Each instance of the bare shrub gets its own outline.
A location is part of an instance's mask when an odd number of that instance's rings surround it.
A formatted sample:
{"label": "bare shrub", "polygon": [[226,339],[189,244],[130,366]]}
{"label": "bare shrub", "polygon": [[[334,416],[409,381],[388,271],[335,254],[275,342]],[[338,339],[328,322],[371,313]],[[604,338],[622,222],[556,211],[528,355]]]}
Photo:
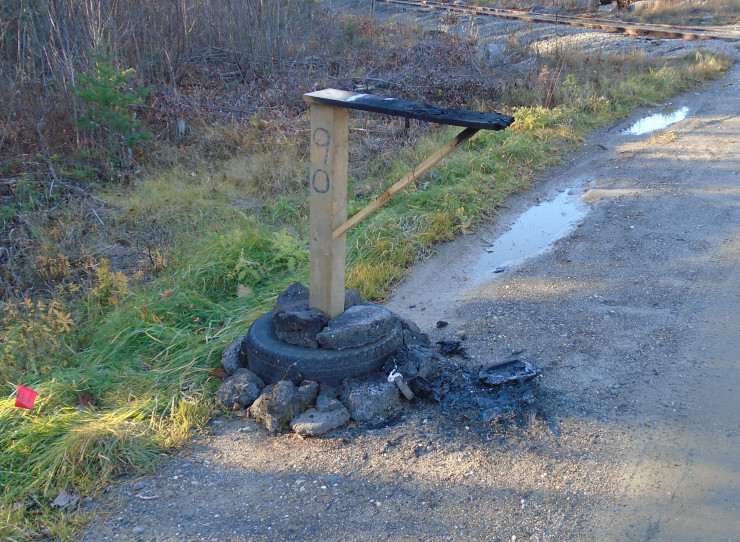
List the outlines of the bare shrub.
{"label": "bare shrub", "polygon": [[60,81],[75,84],[76,73],[91,66],[91,53],[99,50],[102,43],[107,44],[124,65],[134,68],[146,82],[161,82],[167,79],[173,84],[184,75],[187,63],[195,58],[206,58],[210,55],[228,55],[241,70],[258,69],[282,61],[287,53],[300,46],[292,39],[296,32],[310,24],[313,2],[289,2],[285,0],[247,0],[240,2],[225,0],[176,0],[165,2],[154,0],[133,0],[126,2],[111,0],[12,0],[4,5],[5,24],[0,35],[0,54],[3,58],[2,75],[5,80],[19,74],[30,80],[40,79],[47,83]]}
{"label": "bare shrub", "polygon": [[164,85],[177,89],[198,65],[221,63],[232,81],[245,81],[280,67],[288,56],[300,54],[308,41],[299,37],[309,31],[314,3],[310,1],[266,0],[173,0],[165,2],[158,0],[9,0],[0,8],[0,93],[8,98],[0,102],[0,155],[43,152],[68,152],[95,146],[96,141],[85,141],[75,127],[81,105],[74,93],[80,82],[80,75],[95,75],[96,56],[108,52],[119,70],[136,72],[132,85]]}

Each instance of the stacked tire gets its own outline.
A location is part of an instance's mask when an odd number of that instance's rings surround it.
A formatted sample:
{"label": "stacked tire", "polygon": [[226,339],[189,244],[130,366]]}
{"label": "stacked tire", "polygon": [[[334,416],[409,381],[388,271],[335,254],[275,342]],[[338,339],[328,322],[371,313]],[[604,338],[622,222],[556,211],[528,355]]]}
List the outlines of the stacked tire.
{"label": "stacked tire", "polygon": [[345,379],[364,375],[379,370],[387,358],[403,345],[403,333],[400,321],[396,321],[388,334],[376,341],[362,346],[337,350],[322,348],[303,348],[280,341],[275,334],[273,322],[273,312],[268,312],[257,319],[249,329],[244,346],[246,350],[249,368],[266,382],[276,382],[280,380],[290,380],[298,383],[303,380],[312,380],[329,385],[339,384]]}

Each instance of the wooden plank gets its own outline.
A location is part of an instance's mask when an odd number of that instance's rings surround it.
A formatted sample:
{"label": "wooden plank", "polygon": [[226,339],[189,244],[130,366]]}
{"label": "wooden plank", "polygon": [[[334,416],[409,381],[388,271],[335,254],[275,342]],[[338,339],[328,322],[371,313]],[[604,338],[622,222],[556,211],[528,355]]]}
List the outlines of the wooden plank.
{"label": "wooden plank", "polygon": [[382,194],[334,231],[332,235],[333,239],[345,238],[347,232],[384,204],[392,197],[404,189],[417,179],[428,171],[479,131],[474,128],[467,128],[448,142]]}
{"label": "wooden plank", "polygon": [[494,113],[490,113],[453,109],[446,109],[397,98],[385,98],[369,94],[365,94],[333,89],[325,89],[320,91],[304,94],[304,99],[311,104],[320,104],[343,108],[359,110],[432,122],[440,124],[459,126],[469,128],[493,130],[503,130],[513,123],[515,117]]}
{"label": "wooden plank", "polygon": [[330,319],[344,312],[346,236],[333,237],[332,233],[346,221],[348,162],[348,110],[316,103],[311,103],[310,190],[310,306],[322,310]]}

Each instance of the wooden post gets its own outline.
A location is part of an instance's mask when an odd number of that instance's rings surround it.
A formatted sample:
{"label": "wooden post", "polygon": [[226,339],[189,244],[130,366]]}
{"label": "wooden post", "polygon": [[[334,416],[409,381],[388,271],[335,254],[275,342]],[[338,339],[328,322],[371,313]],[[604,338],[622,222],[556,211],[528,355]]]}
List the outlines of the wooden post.
{"label": "wooden post", "polygon": [[303,96],[310,104],[311,127],[310,160],[310,306],[322,310],[330,319],[344,312],[345,269],[346,255],[346,234],[333,238],[333,232],[346,221],[347,208],[348,160],[348,119],[349,113],[347,109],[316,103],[307,96]]}
{"label": "wooden post", "polygon": [[[305,94],[303,98],[310,106],[311,123],[310,184],[310,307],[322,310],[330,319],[344,312],[344,299],[346,252],[346,232],[393,196],[418,178],[480,130],[503,130],[514,121],[513,117],[499,114],[440,108],[395,98],[383,98],[373,95],[333,89],[326,89]],[[348,109],[354,109],[423,120],[447,125],[462,126],[467,128],[347,222],[348,148]]]}

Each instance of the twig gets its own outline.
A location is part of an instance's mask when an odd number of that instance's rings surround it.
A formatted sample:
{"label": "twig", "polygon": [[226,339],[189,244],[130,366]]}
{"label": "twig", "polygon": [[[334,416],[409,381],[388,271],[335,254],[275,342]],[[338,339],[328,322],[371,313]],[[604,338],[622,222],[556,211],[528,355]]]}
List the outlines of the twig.
{"label": "twig", "polygon": [[41,149],[50,174],[52,178],[48,191],[48,197],[51,198],[55,181],[59,183],[59,179],[57,176],[53,165],[51,161],[48,157],[49,153],[46,145],[44,141],[44,134],[43,136],[42,128],[45,122],[43,115],[35,126],[39,140],[39,144]]}
{"label": "twig", "polygon": [[99,202],[106,206],[111,205],[107,201],[91,194],[87,191],[80,187],[65,181],[59,181],[61,185],[65,186],[65,187],[70,189],[75,190],[92,199]]}
{"label": "twig", "polygon": [[486,239],[477,232],[474,231],[473,233],[482,240],[486,243],[491,246],[493,246],[494,243],[487,239]]}
{"label": "twig", "polygon": [[106,226],[105,225],[103,221],[99,216],[95,209],[91,206],[89,206],[90,209],[99,222],[102,226]]}

